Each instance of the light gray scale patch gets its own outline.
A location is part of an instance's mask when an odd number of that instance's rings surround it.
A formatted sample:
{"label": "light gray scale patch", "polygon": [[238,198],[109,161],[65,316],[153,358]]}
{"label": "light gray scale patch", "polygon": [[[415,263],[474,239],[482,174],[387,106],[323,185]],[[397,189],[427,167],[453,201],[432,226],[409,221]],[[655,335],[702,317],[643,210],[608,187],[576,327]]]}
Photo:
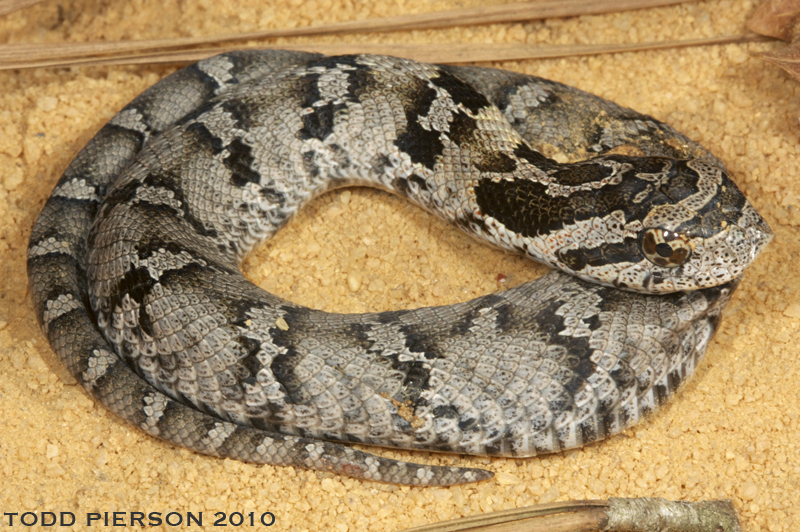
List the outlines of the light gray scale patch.
{"label": "light gray scale patch", "polygon": [[48,300],[46,303],[46,310],[44,311],[42,320],[46,331],[51,322],[67,313],[80,308],[84,306],[70,294],[63,294],[52,300]]}
{"label": "light gray scale patch", "polygon": [[144,116],[138,109],[130,108],[122,111],[113,117],[109,123],[129,130],[138,132],[144,135],[148,133],[149,129],[148,125],[144,121]]}
{"label": "light gray scale patch", "polygon": [[31,258],[53,253],[71,255],[71,251],[69,243],[61,241],[57,241],[55,237],[51,237],[46,240],[38,244],[31,245],[28,249],[27,256]]}
{"label": "light gray scale patch", "polygon": [[84,200],[99,202],[100,198],[97,194],[96,188],[86,184],[85,179],[75,179],[55,188],[52,195],[58,197],[64,197],[69,199]]}
{"label": "light gray scale patch", "polygon": [[228,423],[216,423],[212,429],[208,431],[207,435],[204,442],[211,451],[215,451],[221,447],[226,442],[236,429],[235,425]]}
{"label": "light gray scale patch", "polygon": [[197,65],[199,70],[200,70],[214,79],[217,84],[222,87],[226,86],[233,78],[231,71],[235,66],[233,62],[223,55],[224,56],[217,56],[200,61]]}
{"label": "light gray scale patch", "polygon": [[119,362],[118,356],[112,352],[102,349],[93,351],[87,362],[87,369],[83,374],[83,380],[87,383],[89,387],[94,388],[97,384],[98,379],[104,377],[110,367]]}

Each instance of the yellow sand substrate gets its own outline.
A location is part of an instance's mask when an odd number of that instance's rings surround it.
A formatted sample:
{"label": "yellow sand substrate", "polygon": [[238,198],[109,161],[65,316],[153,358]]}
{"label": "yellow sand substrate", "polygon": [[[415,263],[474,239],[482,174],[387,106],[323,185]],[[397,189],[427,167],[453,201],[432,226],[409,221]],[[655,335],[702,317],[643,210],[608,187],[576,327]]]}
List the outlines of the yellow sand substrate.
{"label": "yellow sand substrate", "polygon": [[[800,527],[797,493],[800,486],[800,373],[797,353],[800,336],[800,185],[798,179],[800,84],[772,66],[750,56],[749,51],[782,47],[778,44],[742,44],[491,65],[563,81],[657,117],[703,143],[726,162],[733,177],[776,232],[774,241],[747,274],[703,363],[678,398],[651,419],[617,438],[564,454],[524,460],[494,459],[378,450],[387,456],[430,463],[485,467],[498,473],[493,481],[447,489],[422,489],[366,483],[327,474],[225,461],[196,454],[164,444],[127,425],[93,402],[59,365],[38,328],[26,291],[25,252],[31,225],[61,172],[79,149],[125,103],[176,68],[155,66],[48,69],[0,72],[0,446],[1,512],[73,511],[82,526],[86,512],[203,512],[208,525],[214,511],[273,513],[277,530],[393,530],[478,513],[559,500],[646,496],[692,500],[732,498],[748,531],[790,532]],[[497,290],[500,273],[514,286],[541,273],[540,268],[482,246],[402,200],[383,193],[356,189],[332,193],[316,201],[248,262],[247,274],[264,288],[302,304],[333,311],[357,312],[449,303]],[[220,34],[457,8],[480,2],[398,0],[389,4],[343,0],[192,2],[97,1],[50,1],[0,18],[0,42],[53,42]],[[324,42],[526,42],[532,44],[605,43],[684,39],[743,33],[754,2],[721,0],[611,15],[431,31],[326,37]]]}

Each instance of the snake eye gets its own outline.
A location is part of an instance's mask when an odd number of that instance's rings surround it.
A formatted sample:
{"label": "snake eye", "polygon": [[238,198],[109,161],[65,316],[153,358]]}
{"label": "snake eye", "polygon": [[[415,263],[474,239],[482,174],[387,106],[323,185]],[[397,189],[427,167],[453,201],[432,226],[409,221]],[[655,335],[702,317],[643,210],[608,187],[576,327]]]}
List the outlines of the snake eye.
{"label": "snake eye", "polygon": [[658,228],[653,228],[645,231],[642,241],[641,247],[646,258],[651,262],[659,266],[667,268],[675,268],[685,263],[691,254],[691,246],[683,235],[678,233]]}

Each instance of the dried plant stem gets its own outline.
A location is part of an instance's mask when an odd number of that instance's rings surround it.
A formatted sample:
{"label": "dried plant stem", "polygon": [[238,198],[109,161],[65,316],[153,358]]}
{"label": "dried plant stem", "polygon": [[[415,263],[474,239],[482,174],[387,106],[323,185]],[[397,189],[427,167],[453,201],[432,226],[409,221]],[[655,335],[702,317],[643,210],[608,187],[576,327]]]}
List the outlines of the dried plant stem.
{"label": "dried plant stem", "polygon": [[473,516],[409,529],[403,532],[594,532],[661,532],[667,530],[686,532],[741,532],[741,526],[730,501],[696,502],[670,501],[658,498],[614,498],[607,500],[558,502]]}
{"label": "dried plant stem", "polygon": [[41,2],[43,0],[0,0],[0,16],[28,7],[37,3]]}
{"label": "dried plant stem", "polygon": [[[517,3],[416,14],[288,29],[277,29],[231,35],[131,41],[76,43],[60,43],[57,47],[50,44],[14,44],[0,46],[0,62],[4,63],[41,60],[69,59],[106,54],[135,53],[158,50],[172,50],[197,46],[262,39],[362,32],[378,32],[401,31],[495,23],[501,23],[604,13],[664,6],[686,2],[691,0],[546,0],[535,2]],[[0,0],[0,2],[17,3],[29,2],[33,0]]]}
{"label": "dried plant stem", "polygon": [[[546,46],[515,44],[450,43],[444,44],[352,44],[347,43],[327,44],[289,44],[252,46],[243,48],[272,48],[309,51],[333,55],[355,53],[389,54],[425,62],[458,64],[462,63],[552,58],[675,48],[761,41],[770,39],[754,34],[699,39],[645,43]],[[190,63],[220,53],[244,47],[231,45],[194,50],[151,53],[143,52],[111,57],[66,59],[44,59],[10,63],[0,60],[0,70],[47,67],[94,66],[100,65],[168,63],[173,64]]]}

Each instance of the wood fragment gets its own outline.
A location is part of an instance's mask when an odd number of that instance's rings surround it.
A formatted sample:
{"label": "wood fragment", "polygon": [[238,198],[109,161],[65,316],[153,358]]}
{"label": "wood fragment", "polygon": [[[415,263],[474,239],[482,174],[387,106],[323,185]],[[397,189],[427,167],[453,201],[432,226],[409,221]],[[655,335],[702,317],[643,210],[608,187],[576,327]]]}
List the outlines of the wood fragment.
{"label": "wood fragment", "polygon": [[789,45],[775,51],[751,52],[754,57],[758,57],[776,65],[784,70],[797,80],[800,80],[800,40],[795,40]]}
{"label": "wood fragment", "polygon": [[659,498],[612,498],[607,501],[601,500],[559,502],[489,513],[407,529],[403,532],[620,532],[662,532],[668,530],[687,532],[741,532],[741,525],[730,500],[701,502],[670,501]]}
{"label": "wood fragment", "polygon": [[786,41],[794,41],[800,31],[800,0],[768,0],[759,6],[747,22],[748,29],[757,33],[777,38]]}

